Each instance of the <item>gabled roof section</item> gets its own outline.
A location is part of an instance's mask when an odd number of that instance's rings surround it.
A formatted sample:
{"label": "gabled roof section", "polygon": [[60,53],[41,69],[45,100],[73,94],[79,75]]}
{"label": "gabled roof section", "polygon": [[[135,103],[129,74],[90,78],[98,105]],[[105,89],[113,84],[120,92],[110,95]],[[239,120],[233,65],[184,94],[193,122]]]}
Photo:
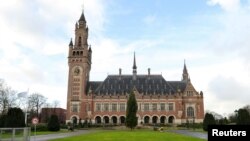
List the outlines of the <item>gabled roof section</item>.
{"label": "gabled roof section", "polygon": [[167,81],[173,89],[177,92],[183,92],[186,88],[187,82],[183,81]]}
{"label": "gabled roof section", "polygon": [[89,93],[88,92],[96,90],[98,87],[99,86],[104,82],[102,81],[92,81],[87,83],[87,87],[86,91],[88,91],[85,93]]}

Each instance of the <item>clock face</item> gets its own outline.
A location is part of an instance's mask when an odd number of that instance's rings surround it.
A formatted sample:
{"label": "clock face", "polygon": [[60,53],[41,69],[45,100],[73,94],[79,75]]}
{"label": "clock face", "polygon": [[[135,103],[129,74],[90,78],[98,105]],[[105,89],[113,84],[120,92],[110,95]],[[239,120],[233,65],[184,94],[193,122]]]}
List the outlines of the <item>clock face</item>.
{"label": "clock face", "polygon": [[78,67],[77,66],[74,70],[74,74],[77,75],[81,74],[80,73],[80,68]]}

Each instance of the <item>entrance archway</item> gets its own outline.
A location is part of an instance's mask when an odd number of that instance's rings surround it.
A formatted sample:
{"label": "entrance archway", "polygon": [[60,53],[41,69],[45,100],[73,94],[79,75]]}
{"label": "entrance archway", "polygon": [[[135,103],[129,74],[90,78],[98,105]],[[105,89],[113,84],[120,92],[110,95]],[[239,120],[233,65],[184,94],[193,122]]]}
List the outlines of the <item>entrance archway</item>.
{"label": "entrance archway", "polygon": [[109,117],[108,116],[104,116],[104,123],[107,124],[109,123]]}
{"label": "entrance archway", "polygon": [[160,118],[160,122],[161,124],[165,124],[166,118],[165,116],[161,116]]}
{"label": "entrance archway", "polygon": [[72,116],[72,121],[73,125],[76,125],[77,123],[77,117],[75,115],[73,118]]}
{"label": "entrance archway", "polygon": [[153,124],[156,124],[158,119],[158,117],[157,116],[153,116],[152,121]]}
{"label": "entrance archway", "polygon": [[150,120],[149,116],[145,116],[144,118],[144,122],[145,124],[149,124],[149,118]]}
{"label": "entrance archway", "polygon": [[174,116],[170,116],[168,119],[168,123],[174,123]]}
{"label": "entrance archway", "polygon": [[117,117],[116,116],[112,116],[111,120],[112,118],[112,123],[115,124],[117,124]]}
{"label": "entrance archway", "polygon": [[120,122],[121,124],[125,124],[125,117],[123,116],[120,117]]}
{"label": "entrance archway", "polygon": [[95,119],[96,124],[101,124],[101,117],[99,116],[98,115]]}

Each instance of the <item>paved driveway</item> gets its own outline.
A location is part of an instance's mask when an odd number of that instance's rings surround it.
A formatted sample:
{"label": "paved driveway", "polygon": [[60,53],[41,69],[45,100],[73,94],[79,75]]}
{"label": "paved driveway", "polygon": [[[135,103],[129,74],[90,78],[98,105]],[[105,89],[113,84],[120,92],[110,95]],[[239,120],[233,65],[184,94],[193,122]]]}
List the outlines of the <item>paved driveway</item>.
{"label": "paved driveway", "polygon": [[52,139],[63,138],[67,137],[74,136],[82,134],[84,134],[89,133],[94,131],[84,130],[79,130],[77,131],[65,133],[52,134],[44,135],[37,135],[36,137],[32,136],[31,135],[30,141],[47,141]]}
{"label": "paved driveway", "polygon": [[185,135],[189,136],[198,137],[196,138],[206,139],[207,141],[207,133],[200,132],[196,132],[188,130],[173,130],[169,131],[166,132],[172,132]]}

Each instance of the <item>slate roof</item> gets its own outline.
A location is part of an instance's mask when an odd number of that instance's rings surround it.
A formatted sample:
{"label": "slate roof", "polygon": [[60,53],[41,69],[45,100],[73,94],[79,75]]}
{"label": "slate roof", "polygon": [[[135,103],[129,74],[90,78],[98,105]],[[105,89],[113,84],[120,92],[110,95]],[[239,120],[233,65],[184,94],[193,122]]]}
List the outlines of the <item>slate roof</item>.
{"label": "slate roof", "polygon": [[184,81],[166,81],[163,77],[162,75],[136,75],[136,79],[133,79],[133,75],[108,75],[106,79],[103,81],[95,82],[97,81],[90,81],[88,84],[87,88],[88,92],[89,90],[93,91],[95,95],[125,95],[126,93],[130,93],[130,91],[134,88],[136,88],[138,92],[143,94],[146,95],[157,94],[166,95],[170,95],[175,93],[179,91],[183,92],[186,87],[186,82]]}

